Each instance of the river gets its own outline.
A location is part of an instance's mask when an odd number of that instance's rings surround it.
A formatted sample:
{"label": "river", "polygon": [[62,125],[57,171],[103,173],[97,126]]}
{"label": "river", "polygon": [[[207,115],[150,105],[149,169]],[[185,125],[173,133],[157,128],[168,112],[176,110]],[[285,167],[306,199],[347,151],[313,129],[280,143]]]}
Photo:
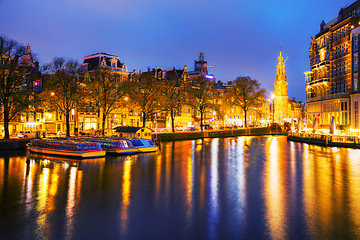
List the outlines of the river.
{"label": "river", "polygon": [[7,239],[360,239],[360,150],[340,148],[327,148],[286,141],[286,136],[261,136],[253,137],[219,138],[187,141],[167,142],[162,143],[162,149],[157,153],[150,153],[127,156],[109,156],[81,161],[29,154],[25,152],[1,153],[0,158],[0,239]]}

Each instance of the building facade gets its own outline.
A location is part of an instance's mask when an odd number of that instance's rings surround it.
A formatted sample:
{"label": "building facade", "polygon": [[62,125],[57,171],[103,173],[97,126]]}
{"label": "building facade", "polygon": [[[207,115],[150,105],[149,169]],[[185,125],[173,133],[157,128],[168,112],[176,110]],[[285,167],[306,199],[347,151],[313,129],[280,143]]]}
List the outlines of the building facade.
{"label": "building facade", "polygon": [[320,32],[312,37],[309,52],[310,70],[305,73],[306,115],[308,126],[312,124],[315,118],[318,122],[319,128],[329,128],[332,117],[334,117],[337,126],[341,129],[348,130],[350,127],[354,129],[359,129],[358,104],[360,100],[360,96],[358,86],[358,78],[359,74],[358,63],[359,54],[358,43],[360,7],[360,1],[357,1],[349,6],[340,10],[338,16],[328,23],[322,22],[320,26]]}
{"label": "building facade", "polygon": [[[127,68],[125,61],[121,62],[119,56],[117,56],[105,53],[97,53],[84,57],[82,66],[82,70],[86,75],[97,70],[104,70],[109,72],[115,77],[115,81],[121,83],[129,80],[133,74],[137,72],[130,73]],[[80,131],[86,132],[101,129],[101,117],[102,113],[96,103],[88,100],[88,103],[82,106],[78,106],[75,112],[74,120],[71,129],[79,128],[77,129]],[[129,98],[124,98],[124,104],[118,103],[118,105],[107,118],[105,125],[108,132],[116,126],[140,126],[140,118],[139,114],[128,108],[131,103]]]}

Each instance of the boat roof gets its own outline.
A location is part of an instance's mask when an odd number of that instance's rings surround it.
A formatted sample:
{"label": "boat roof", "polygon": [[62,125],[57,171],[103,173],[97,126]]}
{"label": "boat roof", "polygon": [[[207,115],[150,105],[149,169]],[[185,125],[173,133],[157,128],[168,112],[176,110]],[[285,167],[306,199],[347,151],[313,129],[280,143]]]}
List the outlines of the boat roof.
{"label": "boat roof", "polygon": [[135,133],[141,129],[147,129],[151,131],[154,131],[148,128],[139,127],[123,126],[119,126],[114,128],[115,130],[115,132],[130,133]]}

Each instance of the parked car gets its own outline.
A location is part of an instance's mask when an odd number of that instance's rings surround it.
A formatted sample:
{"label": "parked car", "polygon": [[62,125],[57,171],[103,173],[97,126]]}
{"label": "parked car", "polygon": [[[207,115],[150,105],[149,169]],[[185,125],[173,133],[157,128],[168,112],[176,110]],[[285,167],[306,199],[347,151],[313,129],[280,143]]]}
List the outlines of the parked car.
{"label": "parked car", "polygon": [[35,132],[27,131],[23,131],[21,132],[17,135],[19,138],[35,138]]}
{"label": "parked car", "polygon": [[185,130],[190,131],[195,131],[198,130],[194,127],[189,127]]}
{"label": "parked car", "polygon": [[208,124],[205,124],[204,127],[205,130],[213,130],[213,127]]}

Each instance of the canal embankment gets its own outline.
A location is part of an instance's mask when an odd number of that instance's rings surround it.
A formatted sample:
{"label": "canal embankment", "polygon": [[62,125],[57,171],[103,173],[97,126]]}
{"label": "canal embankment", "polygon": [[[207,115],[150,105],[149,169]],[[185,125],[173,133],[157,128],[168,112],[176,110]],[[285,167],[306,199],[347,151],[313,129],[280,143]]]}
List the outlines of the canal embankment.
{"label": "canal embankment", "polygon": [[[189,131],[170,133],[158,133],[156,134],[160,141],[172,141],[189,140],[193,140],[205,138],[223,138],[228,137],[247,136],[251,136],[274,135],[285,135],[287,134],[280,129],[276,129],[267,127],[261,128],[245,128],[237,129],[215,130],[206,130],[202,132],[200,131]],[[156,137],[154,133],[153,132],[153,137],[157,138]]]}
{"label": "canal embankment", "polygon": [[[281,129],[277,129],[267,127],[263,128],[245,128],[237,129],[215,130],[206,130],[202,132],[200,131],[189,131],[170,133],[172,132],[166,133],[156,133],[158,134],[153,133],[153,138],[157,138],[161,141],[172,141],[189,140],[193,140],[205,138],[223,138],[227,137],[248,136],[276,135],[287,135]],[[0,140],[0,151],[13,150],[26,150],[26,145],[31,139],[10,139],[8,140]]]}
{"label": "canal embankment", "polygon": [[30,139],[10,139],[6,140],[0,140],[0,151],[13,150],[22,150],[26,149],[26,145],[29,141],[30,143]]}

